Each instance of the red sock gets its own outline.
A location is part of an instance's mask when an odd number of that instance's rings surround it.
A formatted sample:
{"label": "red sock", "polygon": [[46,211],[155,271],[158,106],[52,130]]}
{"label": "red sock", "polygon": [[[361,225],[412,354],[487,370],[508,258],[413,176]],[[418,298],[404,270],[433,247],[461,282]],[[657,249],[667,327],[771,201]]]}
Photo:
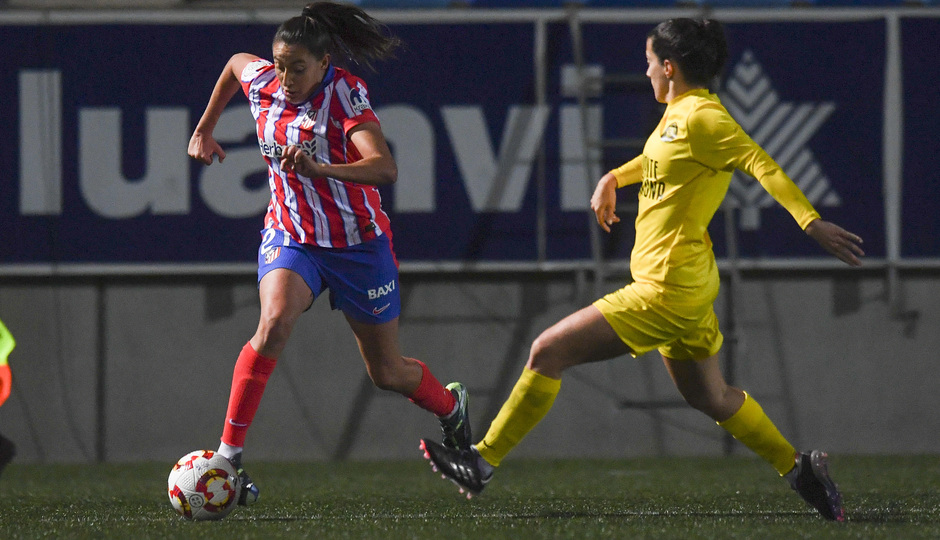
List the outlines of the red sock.
{"label": "red sock", "polygon": [[420,407],[433,413],[438,416],[447,416],[452,412],[456,404],[456,399],[450,391],[448,390],[437,380],[424,363],[416,359],[412,359],[420,365],[422,369],[422,379],[417,388],[409,398],[414,403]]}
{"label": "red sock", "polygon": [[276,359],[267,358],[257,353],[250,344],[246,343],[241,352],[235,365],[226,419],[221,440],[231,446],[242,447],[249,427],[258,408],[268,379],[276,364]]}

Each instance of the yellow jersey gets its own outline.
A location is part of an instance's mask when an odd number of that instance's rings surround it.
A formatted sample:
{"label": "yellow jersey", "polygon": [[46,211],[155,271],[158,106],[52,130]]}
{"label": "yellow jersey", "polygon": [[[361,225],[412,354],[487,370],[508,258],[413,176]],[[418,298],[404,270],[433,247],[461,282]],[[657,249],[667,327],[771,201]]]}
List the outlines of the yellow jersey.
{"label": "yellow jersey", "polygon": [[630,264],[633,280],[694,289],[710,295],[703,287],[717,294],[718,274],[707,226],[726,195],[734,169],[739,169],[753,176],[794,218],[803,229],[819,215],[800,190],[769,155],[747,135],[721,104],[719,98],[705,89],[695,89],[675,98],[669,103],[657,128],[645,143],[643,154],[612,171],[619,187],[642,182],[640,189],[635,241]]}

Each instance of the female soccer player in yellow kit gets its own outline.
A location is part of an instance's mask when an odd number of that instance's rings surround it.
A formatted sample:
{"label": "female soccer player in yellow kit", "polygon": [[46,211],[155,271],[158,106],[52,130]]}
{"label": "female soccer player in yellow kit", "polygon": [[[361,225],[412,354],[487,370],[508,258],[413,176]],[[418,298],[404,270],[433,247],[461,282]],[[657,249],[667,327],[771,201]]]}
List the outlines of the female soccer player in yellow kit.
{"label": "female soccer player in yellow kit", "polygon": [[643,154],[601,177],[590,202],[599,224],[607,233],[615,222],[616,188],[641,182],[635,240],[631,258],[632,283],[569,316],[542,333],[533,343],[525,370],[482,441],[467,450],[453,450],[424,439],[421,446],[434,467],[470,494],[480,493],[501,461],[548,412],[560,388],[562,371],[576,365],[608,359],[628,353],[637,356],[657,348],[678,390],[689,404],[709,416],[778,471],[803,498],[829,520],[844,521],[841,495],[827,471],[827,455],[821,451],[797,452],[772,423],[752,396],[725,383],[717,357],[723,341],[713,307],[719,286],[719,276],[707,227],[726,193],[735,168],[753,175],[792,216],[803,230],[836,257],[853,266],[860,266],[861,238],[821,218],[803,194],[772,159],[741,129],[706,86],[718,75],[728,55],[722,26],[715,20],[673,19],[661,23],[648,34],[646,49],[649,77],[657,101],[668,104],[660,124],[645,144]]}

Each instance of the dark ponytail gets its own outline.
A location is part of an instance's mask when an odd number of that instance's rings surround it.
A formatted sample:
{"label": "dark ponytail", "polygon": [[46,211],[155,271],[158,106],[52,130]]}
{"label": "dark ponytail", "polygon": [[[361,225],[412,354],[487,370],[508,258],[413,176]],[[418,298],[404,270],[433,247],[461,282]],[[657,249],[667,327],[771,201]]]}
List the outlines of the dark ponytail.
{"label": "dark ponytail", "polygon": [[721,23],[712,19],[700,19],[678,18],[662,22],[649,32],[648,36],[652,41],[652,50],[661,61],[668,59],[677,64],[689,84],[705,87],[709,85],[713,79],[719,75],[728,57],[727,44]]}
{"label": "dark ponytail", "polygon": [[303,45],[318,59],[328,53],[341,63],[346,60],[372,67],[372,61],[393,57],[393,50],[402,43],[398,38],[387,34],[385,26],[355,5],[324,1],[309,3],[304,8],[301,15],[287,20],[278,29],[274,37],[274,43],[281,42],[288,45]]}

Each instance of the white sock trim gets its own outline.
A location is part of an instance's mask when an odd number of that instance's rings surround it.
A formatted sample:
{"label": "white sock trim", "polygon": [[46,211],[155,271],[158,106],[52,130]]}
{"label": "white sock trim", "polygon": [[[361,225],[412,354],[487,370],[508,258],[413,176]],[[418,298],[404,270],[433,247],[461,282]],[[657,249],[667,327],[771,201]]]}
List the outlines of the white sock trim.
{"label": "white sock trim", "polygon": [[217,452],[224,457],[230,460],[242,453],[244,447],[239,447],[231,446],[223,442],[221,442]]}

